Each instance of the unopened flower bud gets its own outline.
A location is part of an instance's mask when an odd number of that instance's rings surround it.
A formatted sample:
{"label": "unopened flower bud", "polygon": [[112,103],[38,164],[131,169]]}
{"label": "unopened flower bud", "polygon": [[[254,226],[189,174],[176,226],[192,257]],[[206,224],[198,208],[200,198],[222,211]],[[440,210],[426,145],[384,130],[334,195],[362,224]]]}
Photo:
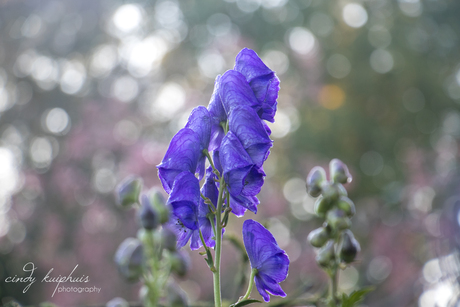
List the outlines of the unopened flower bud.
{"label": "unopened flower bud", "polygon": [[339,196],[343,196],[347,197],[348,195],[347,191],[343,185],[339,183],[334,183],[334,185],[337,189],[339,194]]}
{"label": "unopened flower bud", "polygon": [[339,189],[337,185],[329,183],[325,183],[327,184],[323,184],[322,191],[322,196],[330,202],[333,203],[338,200],[341,191]]}
{"label": "unopened flower bud", "polygon": [[116,200],[117,204],[125,208],[128,208],[139,201],[139,197],[142,187],[142,179],[134,176],[129,176],[122,181],[115,189],[116,195]]}
{"label": "unopened flower bud", "polygon": [[138,239],[132,238],[127,238],[121,243],[116,252],[114,259],[118,267],[120,273],[126,280],[130,282],[134,282],[138,281],[142,274],[144,260],[143,247],[141,243]]}
{"label": "unopened flower bud", "polygon": [[360,250],[360,244],[355,238],[353,234],[350,230],[347,230],[343,232],[342,237],[342,241],[340,253],[340,257],[344,262],[349,263],[353,261]]}
{"label": "unopened flower bud", "polygon": [[165,227],[160,231],[162,248],[166,249],[172,252],[176,251],[177,241],[177,237],[175,233],[169,228]]}
{"label": "unopened flower bud", "polygon": [[178,275],[180,277],[181,277],[185,276],[189,268],[190,264],[190,260],[188,256],[189,255],[184,252],[178,251],[171,253],[170,257],[171,265],[171,271]]}
{"label": "unopened flower bud", "polygon": [[347,197],[342,196],[339,200],[337,206],[340,210],[344,211],[347,216],[350,217],[354,216],[354,215],[356,212],[355,206],[353,202]]}
{"label": "unopened flower bud", "polygon": [[159,220],[160,223],[163,224],[169,221],[170,214],[170,210],[166,204],[166,200],[165,199],[161,193],[157,188],[152,188],[148,193],[150,201],[153,206],[154,209],[158,212]]}
{"label": "unopened flower bud", "polygon": [[332,209],[334,210],[330,210],[327,214],[327,223],[335,230],[341,231],[342,230],[350,228],[351,224],[351,222],[344,211],[339,209]]}
{"label": "unopened flower bud", "polygon": [[333,240],[329,240],[326,245],[319,250],[316,257],[316,260],[319,265],[323,267],[328,267],[335,256],[334,246],[334,242]]}
{"label": "unopened flower bud", "polygon": [[186,307],[188,306],[187,297],[186,293],[176,284],[172,282],[170,282],[167,286],[167,296],[168,306],[175,307]]}
{"label": "unopened flower bud", "polygon": [[151,230],[156,228],[159,226],[160,222],[159,214],[153,206],[151,199],[147,194],[142,194],[141,197],[141,207],[138,212],[138,219],[142,227],[148,230]]}
{"label": "unopened flower bud", "polygon": [[310,233],[307,238],[311,245],[318,248],[323,246],[329,239],[329,233],[326,227],[320,227],[310,232]]}
{"label": "unopened flower bud", "polygon": [[129,303],[124,299],[119,297],[115,297],[117,298],[114,298],[108,302],[107,301],[106,307],[129,307]]}
{"label": "unopened flower bud", "polygon": [[315,203],[314,210],[317,215],[321,217],[324,217],[329,209],[331,208],[332,203],[327,199],[321,196],[321,197],[317,199]]}
{"label": "unopened flower bud", "polygon": [[326,179],[326,175],[325,171],[322,167],[316,166],[310,172],[307,177],[306,185],[307,191],[312,197],[317,197],[321,194],[323,181],[324,182]]}
{"label": "unopened flower bud", "polygon": [[332,159],[329,165],[331,181],[344,184],[352,181],[352,177],[350,173],[349,172],[348,168],[341,160],[337,159]]}

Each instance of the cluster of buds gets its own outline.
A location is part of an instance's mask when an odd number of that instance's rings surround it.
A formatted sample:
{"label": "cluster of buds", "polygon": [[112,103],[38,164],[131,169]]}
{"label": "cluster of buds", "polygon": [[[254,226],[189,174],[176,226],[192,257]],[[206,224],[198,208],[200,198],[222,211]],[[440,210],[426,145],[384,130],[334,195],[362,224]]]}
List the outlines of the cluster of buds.
{"label": "cluster of buds", "polygon": [[338,265],[343,263],[347,264],[353,262],[357,254],[360,250],[360,246],[350,229],[351,223],[351,219],[355,213],[355,205],[347,196],[347,192],[343,184],[351,182],[352,178],[346,165],[341,161],[337,159],[333,159],[329,164],[330,176],[330,180],[327,180],[325,170],[318,166],[313,168],[308,175],[306,185],[308,193],[313,197],[318,197],[315,206],[315,213],[320,217],[325,219],[323,226],[312,231],[308,236],[308,240],[313,247],[319,248],[316,258],[317,263],[322,267],[326,269],[336,269]]}
{"label": "cluster of buds", "polygon": [[143,185],[141,178],[128,177],[116,188],[116,198],[118,205],[124,208],[133,208],[137,209],[136,216],[140,227],[136,238],[127,238],[119,246],[115,254],[114,260],[122,277],[129,282],[137,282],[142,280],[144,284],[140,291],[140,296],[145,306],[157,306],[159,302],[180,307],[187,306],[186,297],[170,277],[171,272],[182,278],[189,269],[189,260],[188,255],[176,249],[177,239],[176,233],[169,227],[170,221],[170,209],[161,193],[155,188],[143,193],[141,193]]}

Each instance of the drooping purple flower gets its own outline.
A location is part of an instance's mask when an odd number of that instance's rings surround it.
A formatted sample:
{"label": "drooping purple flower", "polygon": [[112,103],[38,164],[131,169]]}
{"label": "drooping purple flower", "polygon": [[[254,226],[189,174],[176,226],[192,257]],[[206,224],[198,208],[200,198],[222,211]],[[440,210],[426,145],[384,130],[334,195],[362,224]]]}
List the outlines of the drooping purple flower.
{"label": "drooping purple flower", "polygon": [[[210,222],[207,216],[210,211],[208,205],[201,199],[200,194],[199,181],[191,172],[183,172],[176,177],[170,196],[168,201],[172,208],[172,215],[168,227],[175,232],[177,239],[177,248],[184,247],[190,239],[190,248],[193,250],[200,248],[202,244],[199,232],[201,230],[202,234],[207,246],[213,247],[216,243],[211,239],[213,236],[213,230]],[[201,191],[205,196],[211,199],[215,205],[217,201],[217,189],[214,183],[214,179],[209,177],[210,171],[207,171],[207,179]]]}
{"label": "drooping purple flower", "polygon": [[187,171],[193,174],[196,171],[199,158],[201,154],[200,148],[201,142],[199,134],[189,128],[182,128],[172,139],[168,149],[161,163],[157,166],[160,180],[165,190],[168,194],[171,192],[172,186],[177,175],[185,171]]}
{"label": "drooping purple flower", "polygon": [[243,74],[253,91],[257,99],[261,105],[261,109],[258,113],[260,118],[274,123],[274,118],[277,108],[277,101],[279,89],[279,84],[280,82],[274,71],[270,70],[253,50],[245,48],[237,55],[235,63],[234,70]]}
{"label": "drooping purple flower", "polygon": [[235,209],[235,213],[242,211],[232,207],[232,206],[239,205],[256,213],[258,201],[255,196],[259,193],[264,181],[265,173],[255,165],[251,158],[244,148],[240,141],[233,132],[229,131],[223,139],[219,152],[219,159],[222,169],[224,179],[228,187],[228,190],[232,199],[230,202],[230,206]]}
{"label": "drooping purple flower", "polygon": [[260,168],[268,156],[269,150],[272,146],[272,140],[270,140],[269,136],[264,126],[258,116],[252,108],[247,106],[239,106],[234,108],[229,117],[229,130],[235,134],[238,138],[256,166]]}
{"label": "drooping purple flower", "polygon": [[184,226],[193,230],[198,228],[197,217],[198,205],[200,198],[200,188],[198,179],[191,172],[182,172],[176,177],[169,197],[168,202],[171,205],[173,214],[177,217]]}
{"label": "drooping purple flower", "polygon": [[225,123],[227,120],[227,114],[224,108],[220,97],[219,90],[221,76],[218,75],[215,81],[214,90],[210,101],[208,106],[208,110],[211,117],[212,124],[211,129],[211,137],[209,145],[209,149],[210,151],[218,149],[221,143],[222,139],[225,134],[221,123]]}
{"label": "drooping purple flower", "polygon": [[272,234],[266,228],[256,221],[249,219],[244,222],[243,227],[243,241],[251,264],[251,268],[257,270],[254,279],[258,291],[263,298],[265,302],[269,302],[270,298],[269,294],[285,297],[286,293],[282,289],[279,283],[285,280],[287,276],[290,261],[285,251],[280,248]]}
{"label": "drooping purple flower", "polygon": [[203,178],[205,170],[205,165],[206,157],[203,152],[204,149],[208,149],[211,133],[211,117],[209,111],[203,106],[198,106],[192,110],[186,123],[185,127],[190,129],[197,133],[200,139],[200,154],[196,170],[199,175],[199,181]]}
{"label": "drooping purple flower", "polygon": [[220,78],[219,93],[220,97],[223,106],[226,112],[227,116],[231,113],[234,108],[238,106],[245,105],[253,108],[257,112],[260,110],[261,106],[260,102],[256,98],[252,89],[249,84],[244,75],[234,70],[229,70]]}

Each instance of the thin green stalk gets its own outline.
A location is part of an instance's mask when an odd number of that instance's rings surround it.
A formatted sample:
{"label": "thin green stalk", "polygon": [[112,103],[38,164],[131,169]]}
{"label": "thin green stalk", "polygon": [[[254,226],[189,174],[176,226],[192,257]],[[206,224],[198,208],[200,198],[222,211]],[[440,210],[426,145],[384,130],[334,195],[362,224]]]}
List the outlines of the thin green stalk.
{"label": "thin green stalk", "polygon": [[216,210],[216,215],[215,238],[216,242],[215,247],[215,260],[214,264],[215,268],[215,272],[213,272],[214,296],[215,303],[215,307],[221,307],[222,305],[221,293],[220,274],[221,253],[222,235],[222,224],[221,217],[223,202],[223,192],[225,189],[225,184],[224,177],[221,175],[219,189],[218,202]]}
{"label": "thin green stalk", "polygon": [[257,275],[258,270],[254,268],[254,269],[251,270],[251,275],[250,273],[248,288],[246,293],[240,301],[248,299],[252,291],[252,290],[254,283],[254,278],[256,273]]}

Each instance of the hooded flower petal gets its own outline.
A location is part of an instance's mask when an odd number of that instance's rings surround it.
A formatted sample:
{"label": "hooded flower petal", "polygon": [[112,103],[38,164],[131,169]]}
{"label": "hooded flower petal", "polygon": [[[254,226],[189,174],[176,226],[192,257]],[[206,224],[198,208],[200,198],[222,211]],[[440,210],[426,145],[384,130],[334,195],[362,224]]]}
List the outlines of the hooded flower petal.
{"label": "hooded flower petal", "polygon": [[222,167],[224,179],[228,186],[228,190],[233,197],[244,196],[254,196],[258,194],[263,184],[263,178],[265,175],[263,171],[256,167],[252,160],[237,137],[230,131],[223,139],[219,153],[219,159]]}
{"label": "hooded flower petal", "polygon": [[239,106],[234,108],[229,117],[229,130],[233,132],[239,139],[245,149],[257,167],[261,167],[263,163],[267,158],[269,153],[269,150],[272,146],[272,140],[270,140],[269,136],[264,126],[258,116],[252,108],[247,106]]}
{"label": "hooded flower petal", "polygon": [[274,71],[270,70],[253,50],[245,48],[237,55],[234,70],[243,74],[253,91],[257,99],[261,105],[261,109],[258,113],[261,119],[264,119],[273,122],[277,107],[277,101],[279,89],[279,80]]}
{"label": "hooded flower petal", "polygon": [[256,288],[267,303],[270,299],[269,294],[285,297],[286,295],[278,283],[286,279],[288,273],[289,263],[289,259],[284,250],[280,248],[272,234],[258,222],[249,219],[244,222],[243,227],[243,240],[250,262],[252,269],[257,269],[257,273],[255,276]]}
{"label": "hooded flower petal", "polygon": [[172,208],[173,213],[180,221],[186,227],[193,230],[198,228],[198,206],[200,198],[200,189],[198,180],[191,172],[181,172],[175,179],[168,201]]}
{"label": "hooded flower petal", "polygon": [[200,155],[200,145],[201,143],[199,134],[189,128],[183,128],[173,137],[166,153],[160,165],[157,166],[160,179],[164,189],[169,194],[171,190],[174,180],[179,173],[186,171],[193,173],[195,173]]}
{"label": "hooded flower petal", "polygon": [[241,105],[245,105],[253,108],[257,113],[261,107],[260,103],[254,95],[254,93],[248,82],[242,74],[234,70],[229,70],[222,76],[220,80],[219,93],[222,103],[227,115],[229,115],[235,107]]}
{"label": "hooded flower petal", "polygon": [[196,171],[199,175],[199,180],[203,179],[205,169],[205,165],[206,157],[203,152],[204,149],[208,149],[211,133],[211,116],[208,110],[203,106],[198,106],[192,110],[185,127],[190,129],[197,133],[200,139],[200,154],[198,162]]}
{"label": "hooded flower petal", "polygon": [[221,76],[218,75],[215,81],[214,90],[210,101],[208,107],[209,115],[210,113],[212,123],[211,128],[211,137],[209,145],[209,149],[210,151],[218,149],[222,140],[222,139],[225,134],[221,123],[225,123],[227,120],[227,114],[223,106],[219,93],[219,89]]}

